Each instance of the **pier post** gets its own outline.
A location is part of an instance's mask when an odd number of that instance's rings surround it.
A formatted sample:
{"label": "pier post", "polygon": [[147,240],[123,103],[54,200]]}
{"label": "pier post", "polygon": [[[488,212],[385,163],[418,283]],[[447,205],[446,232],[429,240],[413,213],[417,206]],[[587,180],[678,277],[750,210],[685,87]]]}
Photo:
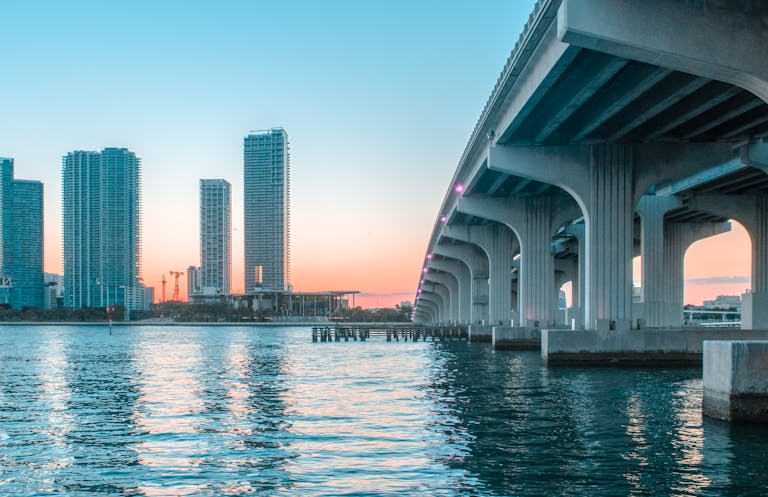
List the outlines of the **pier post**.
{"label": "pier post", "polygon": [[705,341],[703,357],[703,397],[702,408],[705,415],[732,421],[745,421],[763,423],[768,423],[768,341]]}

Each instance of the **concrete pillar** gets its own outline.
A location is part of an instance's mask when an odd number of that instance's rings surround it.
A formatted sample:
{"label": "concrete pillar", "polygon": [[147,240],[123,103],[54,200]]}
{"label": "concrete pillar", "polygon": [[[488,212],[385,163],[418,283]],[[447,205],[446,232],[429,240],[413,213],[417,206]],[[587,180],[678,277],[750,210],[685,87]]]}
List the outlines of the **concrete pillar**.
{"label": "concrete pillar", "polygon": [[456,259],[438,259],[434,257],[429,261],[429,267],[449,274],[457,280],[457,322],[464,324],[468,324],[471,318],[471,281],[470,271],[467,265],[461,261]]}
{"label": "concrete pillar", "polygon": [[554,322],[554,264],[551,248],[552,235],[551,216],[551,200],[547,197],[534,197],[526,199],[525,204],[523,224],[520,234],[521,242],[521,261],[519,283],[519,302],[521,325],[531,327],[550,327]]}
{"label": "concrete pillar", "polygon": [[487,258],[479,249],[472,245],[464,243],[459,244],[447,243],[438,243],[432,253],[458,260],[464,263],[469,268],[471,287],[470,292],[470,322],[474,323],[487,322],[488,318],[488,284],[488,263]]}
{"label": "concrete pillar", "polygon": [[443,230],[444,236],[475,245],[480,248],[487,258],[488,270],[488,320],[487,325],[509,325],[512,318],[511,285],[511,273],[514,237],[511,231],[506,227],[498,223],[477,226],[455,225],[445,226]]}
{"label": "concrete pillar", "polygon": [[431,298],[423,292],[419,294],[417,302],[419,309],[422,309],[428,314],[430,323],[437,323],[440,319],[440,313],[436,301]]}
{"label": "concrete pillar", "polygon": [[537,326],[545,327],[553,322],[554,310],[554,271],[551,247],[551,240],[555,230],[567,221],[581,216],[582,212],[572,198],[564,194],[557,196],[495,198],[479,195],[473,195],[461,198],[457,202],[457,211],[463,213],[495,221],[508,227],[517,235],[520,247],[520,258],[515,262],[518,272],[516,313],[522,326]]}
{"label": "concrete pillar", "polygon": [[694,196],[689,201],[690,208],[725,216],[739,221],[747,230],[751,239],[752,284],[750,292],[742,295],[742,329],[768,329],[768,195],[713,195],[708,194]]}
{"label": "concrete pillar", "polygon": [[662,286],[662,301],[667,303],[674,312],[670,312],[665,326],[680,327],[683,323],[684,289],[684,256],[689,247],[697,241],[705,238],[730,231],[730,222],[720,223],[667,223],[664,227],[664,278]]}
{"label": "concrete pillar", "polygon": [[448,307],[446,315],[446,320],[452,322],[459,322],[459,297],[458,280],[452,274],[443,272],[435,272],[431,271],[425,274],[425,281],[437,283],[445,287],[448,293],[447,297]]}
{"label": "concrete pillar", "polygon": [[633,203],[632,156],[630,147],[618,145],[596,145],[591,148],[590,161],[590,194],[587,207],[586,260],[586,272],[585,321],[590,329],[605,330],[626,330],[630,328],[632,299],[632,256],[634,207]]}
{"label": "concrete pillar", "polygon": [[666,264],[664,246],[664,217],[667,212],[681,206],[682,202],[677,197],[669,196],[643,195],[639,201],[636,209],[641,219],[642,294],[642,302],[638,318],[644,318],[646,326],[655,327],[673,326],[677,320],[676,317],[679,312],[675,301],[666,301],[664,285],[667,281],[665,268]]}
{"label": "concrete pillar", "polygon": [[703,356],[703,414],[731,421],[744,421],[768,423],[768,341],[705,341]]}
{"label": "concrete pillar", "polygon": [[[570,281],[575,289],[578,285],[578,271],[579,265],[578,260],[570,259],[559,259],[555,260],[555,269],[554,300],[556,304],[559,299],[559,292],[562,285]],[[566,325],[570,326],[570,318],[571,312],[566,309],[561,312],[556,305],[556,324],[561,325]]]}
{"label": "concrete pillar", "polygon": [[573,301],[569,310],[569,317],[576,320],[574,324],[577,329],[584,329],[584,298],[585,290],[584,285],[585,281],[586,253],[585,247],[586,237],[585,225],[582,223],[574,224],[572,223],[565,228],[565,232],[575,237],[578,244],[578,268],[577,273],[572,285],[572,299]]}
{"label": "concrete pillar", "polygon": [[433,282],[431,287],[432,292],[440,296],[442,300],[441,312],[440,317],[440,323],[446,323],[451,321],[450,312],[450,302],[451,302],[449,289],[444,285],[437,283]]}

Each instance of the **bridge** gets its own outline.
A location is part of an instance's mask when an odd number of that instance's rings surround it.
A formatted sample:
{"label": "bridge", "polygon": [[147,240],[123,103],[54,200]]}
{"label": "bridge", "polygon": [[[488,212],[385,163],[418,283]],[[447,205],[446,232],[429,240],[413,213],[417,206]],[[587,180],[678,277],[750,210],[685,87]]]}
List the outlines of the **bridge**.
{"label": "bridge", "polygon": [[[768,146],[768,4],[762,1],[622,0],[539,0],[536,5],[479,118],[438,211],[420,275],[413,318],[416,323],[468,323],[471,340],[541,330],[542,354],[551,361],[560,351],[566,355],[604,345],[607,334],[648,337],[629,330],[666,330],[683,326],[683,264],[685,251],[695,241],[730,230],[729,219],[738,220],[748,231],[752,244],[751,290],[743,296],[742,330],[768,328]],[[571,281],[573,301],[566,323],[556,312],[557,293],[562,283]],[[632,302],[632,258],[642,256],[642,302]],[[573,337],[553,330],[566,325],[580,333],[576,344]]]}

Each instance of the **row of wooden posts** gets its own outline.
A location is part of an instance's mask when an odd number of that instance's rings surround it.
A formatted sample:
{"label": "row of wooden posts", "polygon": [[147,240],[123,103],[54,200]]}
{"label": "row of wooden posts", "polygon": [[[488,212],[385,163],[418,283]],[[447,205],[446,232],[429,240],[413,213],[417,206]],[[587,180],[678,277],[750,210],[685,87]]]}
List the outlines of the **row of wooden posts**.
{"label": "row of wooden posts", "polygon": [[340,325],[330,325],[312,327],[312,342],[319,342],[364,341],[372,337],[386,337],[386,341],[415,341],[432,339],[430,341],[461,340],[467,340],[468,335],[466,327],[458,326],[441,326],[437,327],[390,325],[354,325],[350,326]]}

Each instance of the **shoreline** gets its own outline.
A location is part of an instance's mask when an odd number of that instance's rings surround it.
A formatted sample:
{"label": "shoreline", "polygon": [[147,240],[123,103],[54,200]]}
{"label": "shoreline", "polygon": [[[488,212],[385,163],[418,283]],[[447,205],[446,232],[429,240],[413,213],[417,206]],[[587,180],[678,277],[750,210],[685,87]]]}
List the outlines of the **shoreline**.
{"label": "shoreline", "polygon": [[[128,322],[121,321],[112,323],[112,328],[123,327],[150,326],[167,327],[194,326],[231,327],[236,326],[259,327],[292,327],[335,326],[341,323],[348,326],[363,325],[400,325],[407,326],[413,324],[409,322],[347,322],[343,323],[327,322],[289,321],[265,322],[168,322],[133,321]],[[0,327],[7,326],[76,326],[109,327],[109,321],[0,321]]]}

